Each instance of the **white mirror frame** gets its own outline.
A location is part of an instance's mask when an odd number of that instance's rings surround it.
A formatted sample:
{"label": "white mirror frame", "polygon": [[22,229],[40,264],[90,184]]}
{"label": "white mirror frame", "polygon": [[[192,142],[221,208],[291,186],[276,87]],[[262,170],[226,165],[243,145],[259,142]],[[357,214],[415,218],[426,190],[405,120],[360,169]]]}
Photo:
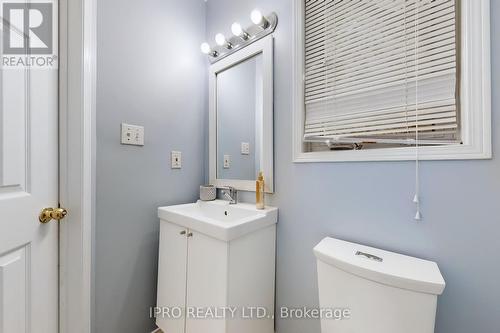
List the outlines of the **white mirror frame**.
{"label": "white mirror frame", "polygon": [[260,159],[260,170],[264,175],[266,193],[273,193],[274,189],[274,180],[273,176],[274,162],[273,164],[274,157],[273,148],[274,144],[273,129],[273,35],[268,36],[253,43],[229,56],[210,66],[209,73],[209,162],[210,184],[219,187],[231,186],[238,190],[247,191],[255,191],[255,180],[244,180],[222,179],[217,179],[217,74],[250,58],[262,53],[263,101],[263,116],[261,138],[262,146],[260,150],[261,154]]}

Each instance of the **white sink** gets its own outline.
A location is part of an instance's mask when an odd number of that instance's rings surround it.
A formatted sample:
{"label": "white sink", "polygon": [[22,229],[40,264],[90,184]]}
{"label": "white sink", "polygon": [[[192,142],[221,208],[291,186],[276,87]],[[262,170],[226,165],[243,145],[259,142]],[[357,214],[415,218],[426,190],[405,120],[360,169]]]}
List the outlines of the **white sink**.
{"label": "white sink", "polygon": [[253,204],[249,204],[241,203],[230,205],[228,201],[218,200],[206,202],[200,201],[193,203],[158,208],[158,215],[161,220],[164,220],[178,225],[207,235],[225,241],[229,241],[255,231],[272,225],[277,223],[278,213],[278,209],[273,207],[267,207],[263,210],[257,210]]}

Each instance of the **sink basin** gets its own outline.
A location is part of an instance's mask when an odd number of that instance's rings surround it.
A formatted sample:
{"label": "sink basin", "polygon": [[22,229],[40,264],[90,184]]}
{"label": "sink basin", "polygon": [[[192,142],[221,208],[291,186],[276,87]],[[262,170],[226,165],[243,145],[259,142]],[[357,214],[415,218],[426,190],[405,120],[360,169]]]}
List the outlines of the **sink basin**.
{"label": "sink basin", "polygon": [[255,231],[272,225],[277,223],[278,213],[278,209],[273,207],[267,207],[263,210],[257,210],[253,204],[238,203],[231,206],[228,201],[220,200],[206,202],[200,201],[194,203],[162,207],[158,209],[158,215],[160,219],[207,235],[225,241],[229,241]]}

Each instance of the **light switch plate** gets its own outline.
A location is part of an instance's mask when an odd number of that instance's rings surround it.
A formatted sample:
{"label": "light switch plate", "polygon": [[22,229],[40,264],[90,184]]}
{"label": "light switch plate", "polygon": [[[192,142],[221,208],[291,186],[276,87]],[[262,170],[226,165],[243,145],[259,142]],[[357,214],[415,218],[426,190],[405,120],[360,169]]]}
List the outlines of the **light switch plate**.
{"label": "light switch plate", "polygon": [[172,151],[171,154],[171,168],[174,169],[181,169],[182,167],[182,153],[179,151]]}
{"label": "light switch plate", "polygon": [[144,146],[144,127],[142,126],[132,125],[124,123],[122,123],[121,126],[121,144],[130,145]]}
{"label": "light switch plate", "polygon": [[241,142],[241,154],[244,155],[249,155],[250,153],[250,144],[247,142]]}
{"label": "light switch plate", "polygon": [[224,155],[224,169],[229,169],[230,167],[230,155]]}

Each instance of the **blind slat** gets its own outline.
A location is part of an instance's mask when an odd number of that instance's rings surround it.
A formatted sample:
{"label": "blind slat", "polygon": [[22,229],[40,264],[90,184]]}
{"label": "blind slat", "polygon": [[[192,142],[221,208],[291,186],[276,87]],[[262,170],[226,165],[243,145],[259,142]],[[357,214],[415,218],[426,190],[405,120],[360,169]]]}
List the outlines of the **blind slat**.
{"label": "blind slat", "polygon": [[[390,47],[400,49],[414,49],[415,45],[415,41],[411,32],[401,33],[403,32],[385,35],[379,35],[375,34],[364,39],[347,41],[345,45],[340,43],[336,44],[322,42],[314,44],[306,45],[306,55],[311,56],[321,54],[331,59],[339,59],[346,55],[350,55],[357,51],[364,49],[376,50]],[[423,46],[434,40],[441,40],[444,38],[437,38],[445,34],[448,39],[455,35],[455,20],[449,20],[447,21],[434,21],[432,26],[427,29],[422,30],[418,37],[419,46]],[[375,47],[369,43],[376,44]]]}
{"label": "blind slat", "polygon": [[[308,132],[306,136],[319,137],[336,137],[340,136],[351,137],[362,136],[367,137],[371,135],[376,139],[376,135],[405,134],[416,133],[416,122],[405,124],[401,126],[392,128],[388,127],[379,129],[369,128],[360,128],[355,130],[343,131],[326,131]],[[420,123],[419,121],[419,133],[431,132],[426,134],[432,134],[433,131],[447,129],[457,129],[458,127],[456,120],[455,118],[441,124],[436,124],[435,121],[427,121]]]}
{"label": "blind slat", "polygon": [[[361,61],[350,64],[348,63],[344,66],[338,68],[326,69],[322,66],[308,68],[305,76],[306,80],[318,78],[323,78],[327,75],[336,75],[354,74],[359,72],[364,73],[380,68],[398,64],[405,63],[409,66],[415,65],[415,59],[414,52],[401,54],[399,51],[398,53],[385,54],[385,57],[366,57]],[[435,43],[438,45],[433,45],[433,48],[423,52],[418,56],[419,63],[427,62],[428,58],[436,59],[443,58],[455,57],[456,51],[455,45],[447,45],[439,46],[440,43]]]}
{"label": "blind slat", "polygon": [[[329,114],[320,114],[316,117],[307,120],[307,124],[314,124],[318,122],[322,123],[330,121],[340,121],[346,119],[362,119],[370,117],[374,117],[400,113],[404,112],[409,114],[416,111],[415,103],[411,105],[407,104],[401,104],[392,108],[373,108],[360,112],[350,112],[343,114],[337,114],[333,115]],[[419,112],[444,112],[453,110],[455,106],[455,99],[446,100],[434,101],[419,105]]]}
{"label": "blind slat", "polygon": [[[440,68],[440,72],[434,72],[430,69],[426,69],[418,72],[418,78],[401,75],[380,80],[357,85],[354,84],[349,86],[343,87],[328,86],[324,91],[322,91],[306,94],[306,104],[317,99],[321,99],[333,96],[342,97],[347,95],[360,94],[375,90],[379,90],[385,88],[390,88],[396,86],[400,87],[419,80],[437,78],[441,76],[446,76],[451,73],[456,74],[456,68]],[[407,94],[406,90],[404,94]]]}
{"label": "blind slat", "polygon": [[[417,111],[413,108],[412,110],[397,112],[393,112],[377,115],[370,116],[362,118],[353,117],[349,118],[344,118],[343,120],[337,119],[333,122],[329,119],[328,123],[335,124],[331,126],[342,125],[346,125],[356,123],[369,123],[373,121],[392,119],[405,119],[409,117],[416,117]],[[435,109],[419,110],[418,113],[419,116],[430,118],[435,117],[443,118],[443,115],[450,116],[456,116],[455,105],[450,105]],[[308,128],[317,128],[324,127],[325,120],[315,120],[308,123]]]}
{"label": "blind slat", "polygon": [[[416,73],[415,71],[408,72],[408,67],[415,63],[413,61],[408,63],[394,63],[386,66],[364,71],[359,71],[352,73],[348,73],[336,75],[319,76],[313,79],[314,78],[307,79],[308,83],[306,91],[306,96],[308,91],[316,90],[328,83],[337,88],[345,84],[354,83],[358,84],[365,82],[375,81],[387,77],[394,77],[400,75],[411,78],[415,77]],[[438,55],[419,65],[419,73],[424,73],[424,69],[436,71],[439,66],[445,66],[445,68],[452,68],[456,62],[456,57],[454,56],[443,58],[437,58],[441,55]]]}
{"label": "blind slat", "polygon": [[[390,16],[375,17],[372,12],[368,14],[362,22],[358,21],[356,17],[351,17],[349,22],[355,21],[357,25],[350,24],[349,29],[340,29],[339,22],[335,21],[322,20],[318,21],[316,26],[310,26],[306,24],[306,46],[313,45],[315,41],[321,43],[323,42],[340,43],[347,41],[356,41],[360,39],[364,40],[367,36],[373,36],[380,33],[389,34],[393,34],[399,32],[409,32],[414,29],[416,23],[415,14],[399,13],[395,13]],[[454,5],[448,5],[437,8],[432,14],[419,19],[419,29],[425,29],[431,27],[437,22],[449,20],[455,10]],[[329,39],[324,41],[323,35],[327,35]]]}

